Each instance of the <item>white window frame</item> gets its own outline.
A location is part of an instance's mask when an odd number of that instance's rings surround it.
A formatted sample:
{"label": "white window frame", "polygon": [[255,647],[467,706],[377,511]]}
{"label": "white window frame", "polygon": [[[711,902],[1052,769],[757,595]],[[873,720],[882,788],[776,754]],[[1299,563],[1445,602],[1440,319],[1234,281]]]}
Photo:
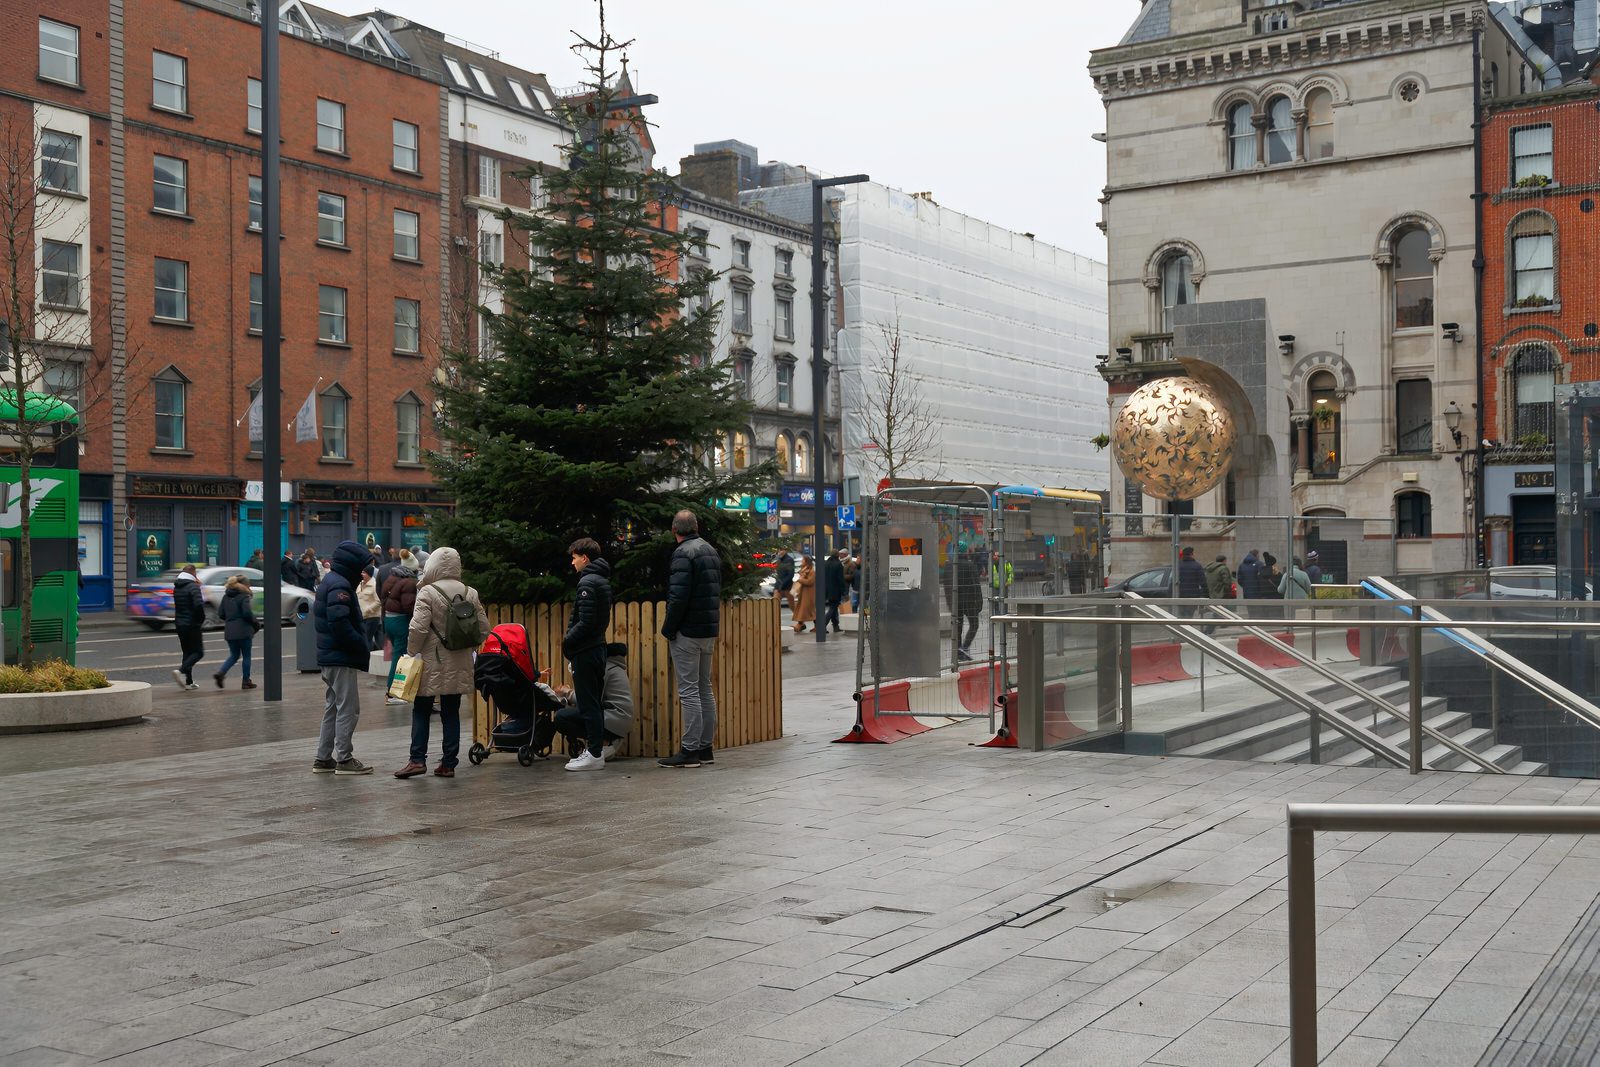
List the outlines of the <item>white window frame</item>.
{"label": "white window frame", "polygon": [[319,190],[317,194],[317,243],[341,247],[346,247],[347,225],[347,204],[344,196]]}
{"label": "white window frame", "polygon": [[1552,228],[1549,232],[1514,235],[1511,242],[1513,285],[1511,307],[1517,307],[1520,300],[1533,297],[1544,297],[1549,304],[1557,303],[1555,249],[1556,237]]}
{"label": "white window frame", "polygon": [[[316,104],[316,146],[318,150],[342,154],[346,152],[346,128],[345,123],[346,111],[344,103],[318,97]],[[325,138],[325,130],[337,136]],[[324,105],[336,110],[330,110],[325,113]],[[328,143],[335,140],[337,145]]]}
{"label": "white window frame", "polygon": [[247,76],[246,122],[245,126],[246,132],[260,135],[264,121],[264,108],[262,94],[262,80]]}
{"label": "white window frame", "polygon": [[491,83],[485,71],[477,65],[469,65],[469,69],[476,83],[476,87],[487,96],[498,99]]}
{"label": "white window frame", "polygon": [[[393,208],[394,248],[393,255],[397,258],[409,261],[418,261],[420,257],[420,214],[405,209]],[[411,251],[407,254],[401,245],[403,240],[409,241]]]}
{"label": "white window frame", "polygon": [[[393,351],[405,354],[420,354],[420,338],[421,304],[420,300],[401,297],[394,297],[394,322]],[[410,320],[406,322],[406,314],[410,315]]]}
{"label": "white window frame", "polygon": [[[82,306],[82,246],[75,243],[42,239],[41,244],[41,281],[40,296],[41,302],[52,307],[79,310]],[[61,256],[70,259],[70,264],[59,263]]]}
{"label": "white window frame", "polygon": [[524,88],[520,83],[513,79],[508,78],[507,81],[515,97],[518,104],[525,109],[531,111],[535,109]]}
{"label": "white window frame", "polygon": [[794,302],[792,297],[780,296],[775,299],[775,337],[780,340],[790,341],[794,340]]}
{"label": "white window frame", "polygon": [[794,390],[795,382],[795,363],[787,361],[779,361],[776,368],[776,406],[781,409],[792,410],[795,405]]}
{"label": "white window frame", "polygon": [[[179,157],[168,156],[157,153],[152,158],[153,190],[152,209],[158,212],[179,215],[187,215],[187,161]],[[176,165],[177,182],[162,180],[161,166],[163,162]],[[160,203],[160,194],[164,188],[174,190],[173,196],[177,206],[165,206]]]}
{"label": "white window frame", "polygon": [[501,187],[500,163],[497,158],[486,154],[479,154],[478,159],[478,196],[483,199],[499,201]]}
{"label": "white window frame", "polygon": [[262,176],[250,174],[247,178],[247,230],[256,232],[260,232],[263,228],[264,208],[264,189]]}
{"label": "white window frame", "polygon": [[[78,195],[82,194],[81,154],[82,140],[80,136],[46,128],[40,131],[40,187],[46,191]],[[70,160],[63,154],[51,154],[51,138],[62,150],[70,150]],[[61,181],[53,181],[52,177],[60,177]]]}
{"label": "white window frame", "polygon": [[321,439],[321,459],[349,460],[350,395],[335,382],[319,395],[319,427]]}
{"label": "white window frame", "polygon": [[733,331],[748,335],[753,332],[752,295],[750,291],[741,289],[733,289],[732,312],[733,317],[732,326]]}
{"label": "white window frame", "polygon": [[776,274],[781,277],[794,278],[794,251],[789,249],[777,249],[776,254]]}
{"label": "white window frame", "polygon": [[[169,367],[154,377],[155,447],[159,449],[181,451],[186,449],[186,430],[187,386],[190,381],[173,367]],[[176,405],[170,402],[170,392],[166,404],[167,410],[163,410],[163,386],[176,387]],[[163,419],[168,420],[168,425],[174,431],[167,444],[162,443],[161,428]]]}
{"label": "white window frame", "polygon": [[[1546,123],[1515,128],[1510,131],[1511,164],[1512,168],[1510,180],[1512,187],[1525,178],[1539,175],[1554,180],[1553,151],[1553,125]],[[1520,152],[1518,143],[1523,135],[1541,133],[1549,143],[1549,147],[1535,152]]]}
{"label": "white window frame", "polygon": [[251,333],[261,333],[264,328],[264,303],[263,276],[259,273],[250,273],[247,285],[248,314],[247,319],[247,331]]}
{"label": "white window frame", "polygon": [[[81,31],[79,27],[53,19],[41,17],[39,21],[39,77],[53,82],[75,86],[81,86]],[[52,56],[69,56],[73,73],[70,79],[60,77],[46,71],[46,53]],[[70,36],[73,45],[70,52],[54,44],[46,44],[45,33],[47,28],[63,37]]]}
{"label": "white window frame", "polygon": [[[342,287],[326,285],[318,285],[318,342],[348,345],[348,291]],[[332,308],[328,303],[333,300],[337,300],[337,308]]]}
{"label": "white window frame", "polygon": [[[154,317],[165,321],[186,322],[190,321],[189,297],[189,262],[155,256],[155,268],[152,275],[154,296]],[[170,264],[177,268],[177,286],[162,286],[161,281],[162,264]],[[161,310],[162,293],[171,294],[171,299],[176,300],[178,315],[162,315]]]}
{"label": "white window frame", "polygon": [[[393,139],[393,159],[392,164],[395,169],[408,173],[420,173],[420,130],[417,125],[398,119],[392,119]],[[406,144],[404,138],[409,134],[410,143]]]}
{"label": "white window frame", "polygon": [[489,264],[496,269],[503,267],[504,262],[503,241],[503,236],[499,231],[485,230],[479,234],[479,256],[480,262]]}
{"label": "white window frame", "polygon": [[733,245],[733,265],[746,269],[751,269],[751,242],[747,239],[735,238]]}
{"label": "white window frame", "polygon": [[[187,83],[187,58],[158,50],[152,50],[152,108],[179,114],[188,114]],[[162,76],[160,69],[161,59],[172,60],[176,65],[177,82]],[[167,88],[176,101],[163,102],[161,98],[163,86]]]}
{"label": "white window frame", "polygon": [[[1282,166],[1297,162],[1297,131],[1293,113],[1293,103],[1287,96],[1279,95],[1268,101],[1266,105],[1267,126],[1266,131],[1266,144],[1264,157],[1268,166]],[[1287,152],[1286,158],[1274,159],[1275,139]],[[1280,111],[1280,104],[1282,115],[1287,121],[1286,125],[1280,126],[1275,123],[1275,112]]]}
{"label": "white window frame", "polygon": [[452,78],[460,88],[470,88],[471,86],[461,65],[456,59],[450,56],[444,56],[443,59]]}
{"label": "white window frame", "polygon": [[1228,162],[1230,171],[1243,171],[1252,169],[1257,165],[1259,153],[1259,143],[1254,121],[1254,109],[1248,101],[1241,101],[1231,105],[1227,112]]}
{"label": "white window frame", "polygon": [[[420,464],[421,458],[422,402],[413,394],[409,392],[396,401],[396,418],[397,444],[396,462],[400,464]],[[409,413],[414,423],[410,429],[405,428],[405,413]]]}

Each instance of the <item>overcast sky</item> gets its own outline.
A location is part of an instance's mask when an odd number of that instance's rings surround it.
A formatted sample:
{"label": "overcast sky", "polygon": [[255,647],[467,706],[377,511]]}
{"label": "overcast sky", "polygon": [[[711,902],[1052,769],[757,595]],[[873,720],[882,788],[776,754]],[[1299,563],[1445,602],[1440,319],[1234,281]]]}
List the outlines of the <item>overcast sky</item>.
{"label": "overcast sky", "polygon": [[[1139,0],[992,0],[987,5],[954,0],[821,0],[784,4],[731,0],[606,0],[608,24],[615,37],[636,40],[628,55],[640,89],[661,97],[649,113],[657,128],[658,164],[673,171],[695,143],[734,138],[757,146],[762,160],[803,164],[828,174],[867,172],[874,180],[909,191],[931,191],[939,203],[1103,261],[1105,240],[1095,227],[1104,177],[1103,147],[1089,137],[1104,128],[1103,110],[1085,71],[1089,49],[1117,43],[1140,9]],[[597,24],[595,0],[385,0],[384,8],[500,53],[507,62],[547,74],[556,87],[578,84],[584,75],[570,48],[572,28],[592,33]]]}

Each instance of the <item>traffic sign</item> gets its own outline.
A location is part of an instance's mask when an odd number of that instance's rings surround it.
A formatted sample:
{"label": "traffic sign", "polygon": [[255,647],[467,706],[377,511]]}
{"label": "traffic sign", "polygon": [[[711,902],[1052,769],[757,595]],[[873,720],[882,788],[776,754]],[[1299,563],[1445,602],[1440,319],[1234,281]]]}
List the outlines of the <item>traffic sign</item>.
{"label": "traffic sign", "polygon": [[837,526],[839,530],[853,530],[857,528],[856,517],[856,508],[852,505],[842,505],[837,508]]}

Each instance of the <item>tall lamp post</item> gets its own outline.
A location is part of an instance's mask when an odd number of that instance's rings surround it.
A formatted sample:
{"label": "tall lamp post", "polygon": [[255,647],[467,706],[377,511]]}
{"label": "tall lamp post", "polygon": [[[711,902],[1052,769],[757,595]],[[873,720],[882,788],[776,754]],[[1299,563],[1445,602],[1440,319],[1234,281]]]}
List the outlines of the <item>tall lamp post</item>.
{"label": "tall lamp post", "polygon": [[[813,475],[814,511],[813,557],[818,581],[816,600],[818,607],[815,631],[817,644],[826,643],[826,631],[820,607],[828,591],[823,586],[823,532],[826,524],[824,448],[824,413],[826,390],[826,368],[823,343],[825,334],[828,297],[826,287],[823,233],[823,191],[827,188],[871,181],[865,173],[812,181],[812,240],[811,257],[812,367],[813,445],[811,458]],[[838,458],[842,470],[842,454]]]}
{"label": "tall lamp post", "polygon": [[[280,141],[279,22],[276,5],[262,4],[255,8],[261,23],[262,192],[262,443],[264,602],[269,606],[282,604],[280,560],[283,551],[281,505],[282,443],[280,364],[281,318],[280,260]],[[268,625],[264,627],[265,672],[263,697],[266,702],[282,701],[282,632],[278,609],[269,607]]]}

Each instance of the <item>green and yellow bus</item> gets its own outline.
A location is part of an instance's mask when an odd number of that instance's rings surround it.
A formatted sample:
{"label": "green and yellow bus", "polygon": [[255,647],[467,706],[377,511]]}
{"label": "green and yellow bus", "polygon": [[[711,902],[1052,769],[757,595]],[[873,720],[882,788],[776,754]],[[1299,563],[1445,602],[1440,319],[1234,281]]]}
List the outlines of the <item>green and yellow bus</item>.
{"label": "green and yellow bus", "polygon": [[23,426],[31,429],[35,442],[30,474],[31,543],[33,576],[31,633],[34,662],[55,658],[74,663],[78,630],[78,567],[79,473],[77,428],[78,414],[71,405],[49,394],[26,393],[21,424],[14,393],[0,390],[0,619],[4,626],[4,662],[17,662],[20,639],[20,603],[24,591],[19,588],[21,521],[22,508],[18,452]]}

